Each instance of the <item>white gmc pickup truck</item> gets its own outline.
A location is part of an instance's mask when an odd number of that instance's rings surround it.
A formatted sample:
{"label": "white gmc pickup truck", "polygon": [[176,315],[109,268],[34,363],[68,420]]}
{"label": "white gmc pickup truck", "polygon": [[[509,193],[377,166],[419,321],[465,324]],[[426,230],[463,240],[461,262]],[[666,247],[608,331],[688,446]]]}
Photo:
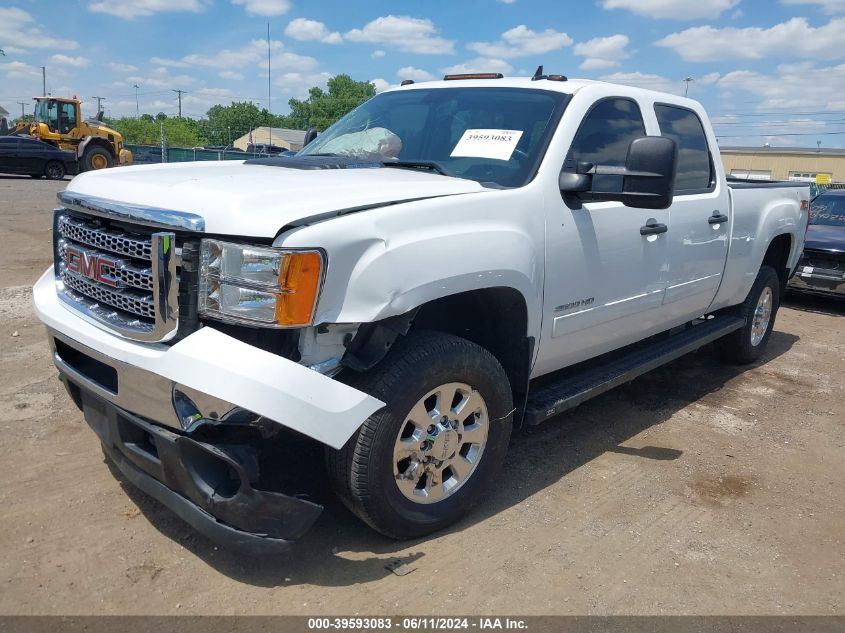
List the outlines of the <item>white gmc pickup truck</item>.
{"label": "white gmc pickup truck", "polygon": [[781,294],[801,255],[811,192],[803,183],[730,183],[724,174],[714,134],[700,103],[669,94],[539,73],[530,79],[465,74],[383,92],[351,112],[293,157],[130,167],[82,173],[60,194],[53,225],[55,264],[34,286],[34,305],[47,330],[61,379],[122,475],[212,539],[253,553],[284,549],[313,525],[322,507],[286,489],[263,468],[269,446],[304,436],[324,446],[329,475],[343,502],[371,527],[392,538],[418,537],[452,524],[479,500],[498,475],[513,426],[533,425],[711,341],[730,362],[748,363],[761,356],[771,333]]}

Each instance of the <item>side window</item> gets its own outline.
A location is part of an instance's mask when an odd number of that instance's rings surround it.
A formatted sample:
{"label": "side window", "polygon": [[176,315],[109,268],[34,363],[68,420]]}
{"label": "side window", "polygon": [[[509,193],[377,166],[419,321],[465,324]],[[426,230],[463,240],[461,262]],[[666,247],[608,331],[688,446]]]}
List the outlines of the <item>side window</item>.
{"label": "side window", "polygon": [[675,185],[675,193],[679,194],[706,191],[710,189],[713,183],[712,163],[703,126],[698,116],[692,110],[668,105],[655,105],[655,112],[662,135],[674,139],[678,147],[678,162]]}
{"label": "side window", "polygon": [[[567,159],[611,166],[625,166],[628,148],[632,140],[646,135],[642,115],[636,102],[622,98],[614,98],[601,101],[592,108],[582,122],[571,146]],[[622,176],[601,175],[593,177],[593,190],[605,192],[622,192]]]}
{"label": "side window", "polygon": [[63,103],[61,106],[61,126],[60,131],[63,135],[68,133],[77,125],[75,104],[71,103]]}

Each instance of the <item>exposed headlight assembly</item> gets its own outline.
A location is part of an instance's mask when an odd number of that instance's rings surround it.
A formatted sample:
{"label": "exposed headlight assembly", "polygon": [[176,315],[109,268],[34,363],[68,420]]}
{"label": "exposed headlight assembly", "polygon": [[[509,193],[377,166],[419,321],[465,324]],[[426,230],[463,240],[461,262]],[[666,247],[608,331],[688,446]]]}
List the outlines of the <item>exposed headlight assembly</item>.
{"label": "exposed headlight assembly", "polygon": [[211,239],[203,239],[201,243],[201,260],[199,306],[200,314],[209,317],[267,327],[296,327],[309,325],[312,321],[322,280],[324,265],[322,252],[317,250],[289,250],[232,243]]}

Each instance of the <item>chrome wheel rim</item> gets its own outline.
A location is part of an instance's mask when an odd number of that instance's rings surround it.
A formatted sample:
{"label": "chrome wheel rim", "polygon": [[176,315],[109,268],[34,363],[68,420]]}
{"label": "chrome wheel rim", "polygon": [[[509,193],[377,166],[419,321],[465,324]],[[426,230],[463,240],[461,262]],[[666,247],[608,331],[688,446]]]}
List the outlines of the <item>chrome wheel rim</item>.
{"label": "chrome wheel rim", "polygon": [[770,287],[766,286],[758,299],[757,305],[754,311],[751,330],[751,342],[752,346],[758,346],[763,339],[768,329],[771,318],[773,294]]}
{"label": "chrome wheel rim", "polygon": [[478,391],[463,383],[448,383],[431,390],[416,403],[406,417],[397,436],[393,453],[393,474],[398,488],[404,497],[416,503],[427,504],[439,502],[453,495],[471,478],[480,460],[488,438],[489,418],[485,401]]}

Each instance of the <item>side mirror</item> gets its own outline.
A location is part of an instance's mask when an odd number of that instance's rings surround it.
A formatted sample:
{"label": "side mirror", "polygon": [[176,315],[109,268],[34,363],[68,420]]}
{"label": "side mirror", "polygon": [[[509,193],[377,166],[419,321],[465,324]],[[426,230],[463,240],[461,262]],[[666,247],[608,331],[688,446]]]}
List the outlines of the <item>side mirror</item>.
{"label": "side mirror", "polygon": [[318,135],[318,130],[314,127],[310,127],[306,132],[303,143],[303,148],[316,139]]}
{"label": "side mirror", "polygon": [[[665,137],[642,137],[632,140],[628,149],[625,167],[603,166],[590,163],[579,163],[572,165],[569,160],[560,175],[559,182],[561,192],[565,195],[575,195],[583,201],[618,201],[629,207],[649,209],[664,209],[671,206],[677,165],[677,145],[673,140]],[[604,192],[592,190],[592,180],[594,175],[614,175],[623,177],[622,192]]]}

